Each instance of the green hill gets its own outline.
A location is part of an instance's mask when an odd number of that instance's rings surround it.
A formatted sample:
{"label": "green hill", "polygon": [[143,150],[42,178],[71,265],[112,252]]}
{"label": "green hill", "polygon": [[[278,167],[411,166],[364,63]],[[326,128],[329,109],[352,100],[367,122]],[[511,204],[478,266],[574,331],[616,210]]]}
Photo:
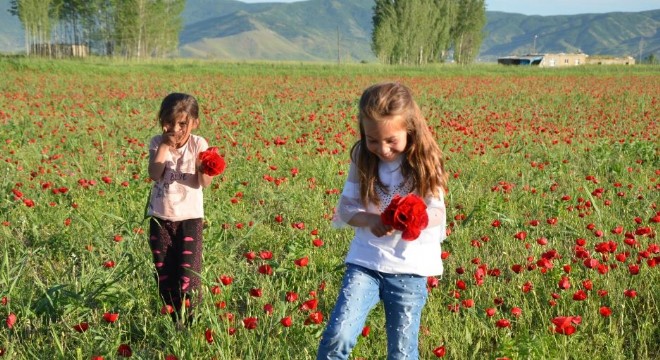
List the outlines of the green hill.
{"label": "green hill", "polygon": [[[180,35],[180,56],[186,57],[249,60],[337,61],[338,56],[343,62],[376,61],[371,49],[372,13],[373,0],[309,0],[290,3],[261,3],[249,4],[233,0],[188,0],[184,14],[184,28]],[[660,10],[630,13],[585,14],[565,16],[535,16],[498,12],[487,12],[487,23],[479,61],[494,61],[500,56],[525,54],[532,52],[574,52],[580,50],[590,55],[633,56],[638,59],[653,54],[660,56]],[[8,13],[9,0],[0,0],[0,52],[23,52],[23,32],[19,21]]]}
{"label": "green hill", "polygon": [[541,53],[581,51],[589,55],[638,56],[640,51],[640,42],[644,56],[651,53],[657,54],[660,50],[660,10],[633,13],[624,13],[586,14],[566,16],[529,16],[498,12],[488,12],[488,24],[485,29],[487,35],[481,49],[481,56],[485,58],[494,58],[504,55],[529,53],[535,51]]}
{"label": "green hill", "polygon": [[201,21],[192,23],[193,15],[187,10],[197,8],[192,5],[198,1],[207,2],[209,0],[190,0],[184,16],[186,24],[180,38],[182,56],[218,57],[232,59],[299,60],[336,60],[339,55],[343,61],[374,60],[370,46],[372,7],[373,0],[311,0],[293,3],[246,4],[233,1],[219,1],[215,3],[226,3],[236,11],[230,13],[218,7],[218,17],[209,17],[210,11],[205,13]]}

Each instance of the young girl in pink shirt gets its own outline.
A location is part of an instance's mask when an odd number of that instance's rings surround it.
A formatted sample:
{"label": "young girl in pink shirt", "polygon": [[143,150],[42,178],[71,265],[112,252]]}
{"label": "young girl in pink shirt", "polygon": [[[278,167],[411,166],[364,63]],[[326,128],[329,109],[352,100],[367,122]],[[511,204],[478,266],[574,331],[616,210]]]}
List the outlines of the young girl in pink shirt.
{"label": "young girl in pink shirt", "polygon": [[200,125],[198,103],[193,96],[180,93],[173,93],[166,96],[161,104],[158,117],[163,132],[151,139],[149,147],[149,176],[155,182],[151,191],[147,212],[150,219],[149,241],[155,265],[159,292],[165,304],[163,309],[171,314],[173,320],[183,322],[184,314],[190,320],[193,307],[201,300],[200,277],[202,266],[203,194],[202,189],[210,184],[213,178],[204,173],[198,155],[209,147],[205,139],[190,133]]}

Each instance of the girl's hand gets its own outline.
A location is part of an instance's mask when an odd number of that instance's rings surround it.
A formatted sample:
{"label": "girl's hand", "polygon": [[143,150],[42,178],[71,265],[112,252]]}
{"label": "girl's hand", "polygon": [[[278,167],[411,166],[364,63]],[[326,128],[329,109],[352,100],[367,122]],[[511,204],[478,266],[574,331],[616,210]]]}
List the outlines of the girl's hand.
{"label": "girl's hand", "polygon": [[379,237],[391,235],[395,230],[391,227],[383,224],[380,215],[376,214],[370,214],[368,221],[370,230],[375,236]]}
{"label": "girl's hand", "polygon": [[195,167],[197,172],[199,172],[203,173],[204,171],[204,166],[202,161],[197,156],[195,163]]}
{"label": "girl's hand", "polygon": [[176,146],[176,139],[175,132],[173,131],[169,131],[168,127],[163,127],[162,142],[161,144],[164,144],[169,146],[173,148]]}

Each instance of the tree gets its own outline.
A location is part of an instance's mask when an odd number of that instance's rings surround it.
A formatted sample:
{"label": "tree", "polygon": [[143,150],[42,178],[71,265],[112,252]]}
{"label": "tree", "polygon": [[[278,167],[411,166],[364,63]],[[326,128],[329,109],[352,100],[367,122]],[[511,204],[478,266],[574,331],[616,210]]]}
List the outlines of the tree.
{"label": "tree", "polygon": [[444,61],[447,51],[452,43],[451,30],[454,28],[457,4],[457,0],[375,0],[373,20],[374,28],[372,36],[372,49],[377,57],[383,62],[389,64],[423,64],[436,61]]}
{"label": "tree", "polygon": [[165,56],[176,50],[182,25],[181,15],[185,5],[185,0],[11,0],[10,13],[19,17],[26,34],[26,51],[28,56],[36,46],[52,49],[54,44],[84,44],[95,50],[97,54],[110,56],[121,55],[130,58],[139,58],[155,56]]}
{"label": "tree", "polygon": [[477,55],[483,39],[483,29],[486,23],[486,9],[484,0],[455,0],[456,15],[454,25],[451,30],[451,36],[453,44],[454,56],[454,60],[460,64],[467,64],[473,62]]}
{"label": "tree", "polygon": [[[11,0],[9,12],[18,17],[22,24],[25,31],[26,52],[29,56],[35,50],[41,53],[43,49],[43,45],[50,43],[51,30],[50,11],[51,0]],[[46,50],[49,55],[50,51],[50,46]]]}

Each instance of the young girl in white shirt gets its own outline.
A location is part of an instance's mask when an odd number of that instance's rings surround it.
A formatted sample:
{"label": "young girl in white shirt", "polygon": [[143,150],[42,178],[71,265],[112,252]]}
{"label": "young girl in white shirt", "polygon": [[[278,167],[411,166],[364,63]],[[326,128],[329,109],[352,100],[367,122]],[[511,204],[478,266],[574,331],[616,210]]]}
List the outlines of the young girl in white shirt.
{"label": "young girl in white shirt", "polygon": [[[347,359],[356,343],[370,310],[379,302],[383,302],[386,320],[387,346],[388,359],[418,359],[418,337],[421,313],[427,298],[426,277],[442,274],[441,243],[446,238],[446,214],[444,195],[447,190],[442,154],[408,88],[398,83],[384,83],[371,86],[363,92],[359,105],[359,120],[360,138],[351,149],[351,166],[332,224],[338,227],[349,225],[356,230],[345,261],[347,266],[336,304],[322,337],[316,359]],[[414,241],[403,240],[400,232],[384,224],[380,215],[396,194],[403,196],[410,193],[418,194],[427,205],[428,225]]]}

